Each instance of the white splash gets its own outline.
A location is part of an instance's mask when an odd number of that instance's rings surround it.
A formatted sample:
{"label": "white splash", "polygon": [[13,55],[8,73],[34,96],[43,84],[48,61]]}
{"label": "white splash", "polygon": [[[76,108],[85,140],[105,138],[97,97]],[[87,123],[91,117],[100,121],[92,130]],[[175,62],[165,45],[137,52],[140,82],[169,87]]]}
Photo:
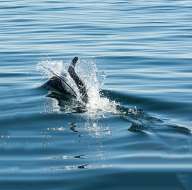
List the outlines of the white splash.
{"label": "white splash", "polygon": [[81,64],[79,64],[76,70],[79,75],[83,80],[86,86],[89,99],[89,100],[86,106],[87,106],[87,112],[89,116],[95,116],[102,115],[107,112],[116,112],[116,105],[117,105],[114,101],[110,101],[109,99],[105,97],[101,97],[101,95],[100,93],[102,88],[104,84],[104,81],[106,76],[104,72],[99,72],[97,69],[96,64],[94,60],[81,60]]}
{"label": "white splash", "polygon": [[[117,113],[116,109],[117,103],[113,101],[111,101],[107,98],[105,97],[101,97],[101,96],[100,92],[104,83],[104,80],[106,75],[103,73],[98,71],[96,65],[95,61],[92,59],[81,59],[78,64],[77,64],[75,69],[77,73],[84,82],[86,86],[89,100],[86,106],[87,110],[87,112],[86,112],[89,117],[93,117],[104,116],[105,113]],[[65,62],[61,60],[54,61],[50,60],[44,60],[46,61],[42,61],[37,65],[37,69],[42,72],[45,78],[51,78],[54,74],[52,73],[55,73],[60,76],[65,77],[65,78],[74,90],[78,96],[78,100],[82,99],[81,98],[76,85],[72,78],[70,76],[67,70],[70,63],[71,62]]]}

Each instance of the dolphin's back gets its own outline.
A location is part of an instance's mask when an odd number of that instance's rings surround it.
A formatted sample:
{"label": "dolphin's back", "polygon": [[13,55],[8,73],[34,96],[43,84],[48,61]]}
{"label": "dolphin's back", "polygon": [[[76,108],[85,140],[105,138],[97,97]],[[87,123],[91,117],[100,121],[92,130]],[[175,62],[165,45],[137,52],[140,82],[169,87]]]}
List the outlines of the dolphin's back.
{"label": "dolphin's back", "polygon": [[62,79],[56,76],[54,76],[48,80],[43,86],[45,89],[59,93],[67,96],[76,97],[76,94],[70,85],[62,78]]}

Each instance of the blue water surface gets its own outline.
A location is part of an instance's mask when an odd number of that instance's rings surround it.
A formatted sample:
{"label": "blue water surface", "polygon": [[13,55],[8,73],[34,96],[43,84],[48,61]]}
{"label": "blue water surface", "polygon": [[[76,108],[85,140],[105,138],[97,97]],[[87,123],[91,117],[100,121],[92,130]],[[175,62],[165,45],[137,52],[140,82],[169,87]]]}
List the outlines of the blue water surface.
{"label": "blue water surface", "polygon": [[[191,125],[192,101],[192,2],[188,0],[86,0],[82,1],[78,0],[65,1],[57,0],[0,0],[0,7],[0,166],[0,189],[15,189],[32,190],[37,189],[56,190],[65,189],[69,190],[102,189],[161,190],[191,190],[192,180],[192,150]],[[44,60],[69,62],[75,56],[79,56],[82,61],[86,59],[88,64],[94,62],[99,72],[104,72],[106,77],[101,90],[103,98],[117,104],[118,113],[110,110],[100,112],[96,114],[67,112],[61,108],[56,99],[47,96],[48,92],[40,87],[47,80],[37,69],[37,65]]]}

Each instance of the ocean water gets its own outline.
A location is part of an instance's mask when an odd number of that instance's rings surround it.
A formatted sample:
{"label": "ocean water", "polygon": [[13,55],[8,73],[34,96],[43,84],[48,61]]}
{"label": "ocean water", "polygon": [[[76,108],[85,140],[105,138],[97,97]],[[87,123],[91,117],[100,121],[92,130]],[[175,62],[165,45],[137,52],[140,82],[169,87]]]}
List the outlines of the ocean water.
{"label": "ocean water", "polygon": [[[93,0],[73,0],[69,1],[49,0],[0,0],[0,7],[0,170],[0,189],[8,190],[15,189],[32,190],[36,189],[57,190],[63,189],[72,190],[98,189],[123,190],[191,190],[192,180],[192,121],[191,117],[192,109],[192,5],[190,0]],[[88,86],[90,101],[84,113],[72,108],[72,104],[62,103],[56,97],[50,97],[49,92],[41,87],[50,76],[43,70],[38,67],[43,64],[57,72],[63,72],[74,56],[78,56],[80,60],[77,69],[79,74]]]}

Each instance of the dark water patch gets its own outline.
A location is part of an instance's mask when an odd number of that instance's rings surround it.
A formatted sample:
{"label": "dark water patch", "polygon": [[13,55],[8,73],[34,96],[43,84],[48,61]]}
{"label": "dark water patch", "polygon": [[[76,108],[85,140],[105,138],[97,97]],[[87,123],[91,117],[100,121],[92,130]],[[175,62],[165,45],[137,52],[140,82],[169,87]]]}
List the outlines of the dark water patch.
{"label": "dark water patch", "polygon": [[139,123],[132,123],[130,127],[129,126],[128,131],[134,132],[145,133],[144,131],[145,129],[144,125],[143,125]]}
{"label": "dark water patch", "polygon": [[7,21],[11,23],[12,23],[12,22],[17,24],[14,26],[18,26],[19,23],[28,22],[34,22],[37,20],[33,19],[26,18],[22,19],[12,19]]}
{"label": "dark water patch", "polygon": [[[170,124],[166,126],[169,127],[167,128],[177,131],[178,133],[182,133],[187,135],[191,135],[191,130],[189,128],[181,126],[176,125],[172,125]],[[191,125],[190,128],[192,128]]]}
{"label": "dark water patch", "polygon": [[180,111],[181,112],[185,111],[187,113],[189,109],[190,111],[190,106],[187,102],[187,104],[176,102],[168,102],[160,101],[156,99],[149,98],[143,97],[137,97],[134,95],[127,94],[121,93],[114,91],[103,90],[102,93],[103,95],[108,97],[113,100],[115,100],[118,102],[119,102],[124,105],[139,106],[140,108],[144,108],[149,110],[151,110],[149,109],[163,112],[162,111],[166,112],[174,110],[175,114],[176,113]]}
{"label": "dark water patch", "polygon": [[[129,187],[133,189],[142,189],[143,186],[147,187],[147,189],[151,189],[157,186],[161,189],[171,189],[169,190],[176,189],[181,189],[183,188],[182,183],[178,179],[176,173],[172,172],[170,173],[162,172],[158,174],[154,172],[149,172],[151,173],[144,172],[140,174],[138,173],[127,173],[122,171],[119,176],[117,169],[110,174],[111,173],[105,173],[101,176],[97,176],[97,177],[93,179],[91,175],[86,181],[84,176],[86,173],[80,175],[80,180],[75,180],[60,176],[58,180],[56,180],[54,176],[53,179],[48,181],[44,179],[45,176],[40,177],[38,181],[37,180],[37,185],[42,189],[46,189],[47,184],[51,189],[55,187],[53,184],[57,185],[58,188],[62,188],[65,187],[69,189],[74,189],[78,187],[80,189],[88,189],[92,187],[90,186],[88,182],[89,180],[93,180],[93,184],[96,188],[103,189],[110,189],[111,184],[115,188],[123,188],[124,186]],[[23,184],[20,180],[7,180],[3,182],[3,180],[1,183],[2,187],[7,188],[12,188],[16,186],[20,188],[27,186],[31,189],[35,188],[34,187],[34,181],[38,179],[35,178],[33,176],[31,180],[28,179],[27,178]],[[138,184],[134,179],[142,178],[142,176],[146,176],[139,182],[142,182]],[[116,180],[118,176],[125,182],[121,183]],[[151,178],[153,178],[154,179],[151,185]],[[94,172],[99,173],[99,169]],[[162,179],[166,182],[162,184]],[[105,182],[103,178],[107,178]],[[170,188],[165,188],[165,186],[167,187],[168,186]],[[126,179],[130,179],[131,180],[126,180]],[[184,174],[187,176],[185,172]],[[113,179],[112,181],[109,179]],[[168,180],[165,179],[170,179]]]}
{"label": "dark water patch", "polygon": [[[25,9],[29,6],[22,5],[18,5],[16,6],[1,6],[0,9],[7,10],[9,10],[14,9],[12,10],[19,9]],[[6,2],[5,0],[4,2]],[[3,3],[2,1],[1,3]]]}

